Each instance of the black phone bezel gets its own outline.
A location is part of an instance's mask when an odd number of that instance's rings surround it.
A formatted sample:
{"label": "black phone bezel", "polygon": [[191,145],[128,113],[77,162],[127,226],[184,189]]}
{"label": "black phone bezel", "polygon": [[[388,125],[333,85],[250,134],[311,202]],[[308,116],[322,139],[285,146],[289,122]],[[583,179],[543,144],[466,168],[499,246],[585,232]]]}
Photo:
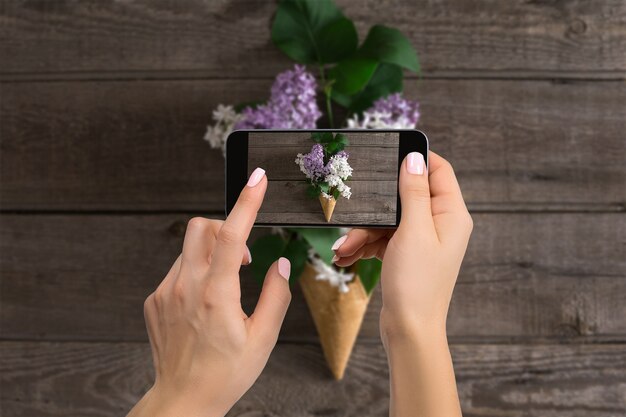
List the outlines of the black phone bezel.
{"label": "black phone bezel", "polygon": [[[425,162],[428,167],[428,152],[429,146],[427,137],[422,131],[411,129],[386,129],[374,130],[352,129],[259,129],[255,130],[235,130],[228,136],[226,144],[225,169],[225,212],[227,217],[238,199],[241,191],[247,182],[248,160],[248,147],[249,133],[309,132],[326,131],[335,133],[340,132],[360,133],[375,132],[391,132],[400,134],[398,153],[398,176],[403,159],[411,152],[420,152],[424,157]],[[393,228],[398,226],[401,218],[401,204],[398,190],[396,190],[397,198],[396,225],[364,224],[342,224],[276,223],[269,223],[255,222],[255,226],[272,227],[286,226],[291,227],[356,227],[379,228]]]}

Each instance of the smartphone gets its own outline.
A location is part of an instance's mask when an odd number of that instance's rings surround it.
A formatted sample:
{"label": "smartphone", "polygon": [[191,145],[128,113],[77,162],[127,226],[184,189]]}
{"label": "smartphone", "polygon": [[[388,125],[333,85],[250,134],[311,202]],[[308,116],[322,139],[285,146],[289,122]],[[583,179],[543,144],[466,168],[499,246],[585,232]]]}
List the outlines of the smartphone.
{"label": "smartphone", "polygon": [[229,135],[226,145],[226,216],[230,213],[250,175],[257,166],[266,170],[268,186],[264,201],[258,213],[255,226],[346,227],[372,227],[393,228],[399,226],[401,207],[398,191],[398,177],[401,164],[406,155],[412,152],[420,152],[428,165],[428,139],[423,132],[416,130],[375,130],[324,129],[320,130],[237,130]]}

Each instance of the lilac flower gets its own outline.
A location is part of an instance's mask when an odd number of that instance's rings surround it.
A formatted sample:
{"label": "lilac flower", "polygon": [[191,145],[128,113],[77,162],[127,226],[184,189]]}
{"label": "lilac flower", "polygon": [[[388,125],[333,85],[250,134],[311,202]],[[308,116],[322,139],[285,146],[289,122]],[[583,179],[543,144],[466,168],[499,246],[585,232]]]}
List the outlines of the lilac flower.
{"label": "lilac flower", "polygon": [[316,122],[322,116],[316,101],[316,81],[312,74],[306,71],[304,66],[296,65],[293,70],[288,70],[278,75],[271,89],[271,99],[265,104],[255,108],[247,107],[242,113],[242,120],[235,125],[235,129],[289,129],[293,128],[312,129],[316,127]]}
{"label": "lilac flower", "polygon": [[214,126],[208,125],[204,139],[208,141],[212,148],[221,148],[223,153],[225,156],[225,150],[226,140],[228,136],[232,131],[234,126],[241,118],[241,116],[235,112],[233,106],[226,106],[219,104],[217,109],[213,111],[213,119],[215,122]]}
{"label": "lilac flower", "polygon": [[299,153],[296,158],[295,162],[300,166],[300,170],[311,180],[316,181],[328,174],[328,167],[325,166],[324,161],[324,153],[322,145],[318,144],[314,144],[309,153],[302,155],[304,154]]}
{"label": "lilac flower", "polygon": [[[338,191],[342,197],[349,199],[351,196],[351,188],[344,183],[352,174],[353,169],[348,162],[349,154],[344,151],[340,151],[330,157],[328,162],[324,165],[324,152],[322,144],[314,144],[309,154],[298,154],[294,162],[299,165],[300,169],[314,185],[326,184],[330,189],[330,193]],[[322,196],[329,199],[332,198],[332,194],[321,191]]]}
{"label": "lilac flower", "polygon": [[348,127],[352,128],[369,129],[396,128],[415,128],[419,120],[420,115],[418,102],[404,99],[399,92],[377,100],[372,107],[367,110],[363,113],[363,118],[359,119],[356,115],[352,118],[348,120]]}

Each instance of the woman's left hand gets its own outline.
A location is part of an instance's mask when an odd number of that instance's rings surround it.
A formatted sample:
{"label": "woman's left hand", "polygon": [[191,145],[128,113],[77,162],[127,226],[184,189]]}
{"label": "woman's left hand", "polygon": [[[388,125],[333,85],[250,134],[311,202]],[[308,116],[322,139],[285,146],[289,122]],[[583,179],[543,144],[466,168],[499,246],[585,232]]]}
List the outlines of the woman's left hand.
{"label": "woman's left hand", "polygon": [[267,187],[267,180],[263,170],[257,169],[251,176],[231,213],[224,222],[199,218],[192,219],[188,225],[181,254],[155,292],[148,297],[144,304],[145,318],[151,345],[156,376],[154,385],[128,416],[224,416],[240,397],[251,387],[262,371],[277,340],[279,331],[291,299],[288,282],[290,271],[290,262],[282,257],[269,268],[255,312],[249,318],[241,308],[239,267],[252,261],[246,243]]}

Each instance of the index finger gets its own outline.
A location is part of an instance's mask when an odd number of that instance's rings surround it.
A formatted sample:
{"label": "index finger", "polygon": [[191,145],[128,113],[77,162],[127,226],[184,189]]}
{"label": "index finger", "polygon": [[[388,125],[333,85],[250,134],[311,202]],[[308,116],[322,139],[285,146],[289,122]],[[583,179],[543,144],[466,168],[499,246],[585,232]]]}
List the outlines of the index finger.
{"label": "index finger", "polygon": [[217,235],[216,245],[212,255],[210,276],[214,279],[219,279],[238,273],[241,263],[241,257],[245,250],[246,243],[267,189],[267,181],[264,170],[257,167],[251,175],[247,184],[241,192],[237,201]]}

